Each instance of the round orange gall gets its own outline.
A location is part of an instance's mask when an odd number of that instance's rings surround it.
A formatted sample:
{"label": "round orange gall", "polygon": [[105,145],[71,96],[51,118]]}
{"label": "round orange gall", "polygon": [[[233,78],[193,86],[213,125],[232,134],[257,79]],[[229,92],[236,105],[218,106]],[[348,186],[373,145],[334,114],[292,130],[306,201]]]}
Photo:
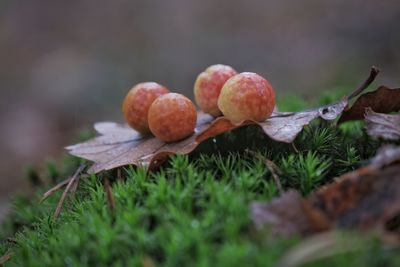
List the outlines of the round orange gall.
{"label": "round orange gall", "polygon": [[261,76],[255,73],[247,72],[243,72],[232,77],[225,83],[221,91],[218,101],[218,106],[226,118],[227,118],[234,123],[239,123],[245,120],[264,121],[272,114],[275,106],[275,94],[274,90],[269,82]]}
{"label": "round orange gall", "polygon": [[157,83],[153,82],[144,82],[136,85],[129,91],[124,100],[122,108],[125,119],[128,124],[134,129],[143,134],[147,134],[151,132],[148,125],[148,111],[151,105],[155,99],[164,94],[169,93],[169,90],[165,87]]}
{"label": "round orange gall", "polygon": [[194,87],[194,92],[195,100],[197,104],[201,109],[203,111],[210,114],[215,117],[220,116],[221,112],[217,104],[219,95],[222,88],[226,81],[237,73],[232,67],[225,65],[220,64],[216,64],[209,67],[203,72],[199,74],[195,82]]}
{"label": "round orange gall", "polygon": [[190,99],[180,94],[174,93],[168,93],[156,99],[151,106],[148,113],[149,128],[154,135],[161,140],[167,142],[172,142],[181,140],[191,135],[194,131],[197,120],[197,112],[195,106]]}

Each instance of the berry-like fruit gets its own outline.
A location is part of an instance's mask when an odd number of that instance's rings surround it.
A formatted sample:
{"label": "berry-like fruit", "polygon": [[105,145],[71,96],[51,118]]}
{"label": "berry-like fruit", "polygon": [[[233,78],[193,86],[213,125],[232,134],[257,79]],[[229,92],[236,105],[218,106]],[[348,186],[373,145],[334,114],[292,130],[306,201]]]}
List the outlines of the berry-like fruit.
{"label": "berry-like fruit", "polygon": [[144,82],[136,85],[129,91],[124,100],[122,107],[125,119],[130,126],[134,129],[143,134],[147,134],[151,132],[148,125],[148,111],[151,105],[155,99],[164,94],[169,93],[169,90],[165,87],[157,83],[153,82]]}
{"label": "berry-like fruit", "polygon": [[222,88],[226,81],[238,73],[231,67],[226,65],[218,64],[209,67],[203,72],[199,74],[195,82],[194,89],[194,94],[197,105],[205,112],[210,114],[215,117],[220,116],[221,112],[217,104],[219,95]]}
{"label": "berry-like fruit", "polygon": [[218,106],[224,115],[227,118],[234,123],[238,123],[245,120],[264,121],[270,116],[274,109],[275,105],[275,93],[270,83],[258,74],[249,72],[243,72],[232,77],[225,83],[221,91],[218,101]]}
{"label": "berry-like fruit", "polygon": [[180,94],[174,93],[168,93],[156,99],[150,107],[148,114],[149,127],[152,133],[158,138],[166,142],[174,142],[185,138],[191,135],[194,131],[197,120],[197,112],[195,106],[190,99]]}

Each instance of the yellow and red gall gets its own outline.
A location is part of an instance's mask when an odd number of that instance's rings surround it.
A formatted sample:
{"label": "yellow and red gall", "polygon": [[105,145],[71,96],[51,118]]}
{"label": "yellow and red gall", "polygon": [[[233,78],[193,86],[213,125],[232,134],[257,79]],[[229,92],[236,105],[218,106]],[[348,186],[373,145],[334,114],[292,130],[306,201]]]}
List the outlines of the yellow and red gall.
{"label": "yellow and red gall", "polygon": [[245,120],[264,121],[272,114],[275,106],[275,94],[274,90],[269,82],[261,76],[255,73],[247,72],[243,72],[232,77],[225,83],[221,91],[218,101],[218,106],[224,116],[234,123],[239,123]]}
{"label": "yellow and red gall", "polygon": [[168,93],[157,98],[150,107],[148,114],[149,127],[151,131],[157,138],[166,142],[172,142],[181,140],[191,135],[194,131],[197,120],[197,112],[195,106],[190,99],[180,94],[174,93]]}
{"label": "yellow and red gall", "polygon": [[130,126],[134,129],[143,134],[147,134],[150,133],[148,122],[148,112],[151,104],[160,96],[170,92],[166,87],[154,82],[144,82],[136,85],[129,91],[124,100],[122,107],[125,119]]}
{"label": "yellow and red gall", "polygon": [[195,82],[194,86],[194,90],[195,100],[197,104],[201,109],[203,111],[210,114],[215,117],[220,116],[221,112],[218,106],[218,99],[221,90],[226,81],[237,73],[232,67],[225,65],[220,64],[216,64],[209,67],[203,72],[199,74]]}

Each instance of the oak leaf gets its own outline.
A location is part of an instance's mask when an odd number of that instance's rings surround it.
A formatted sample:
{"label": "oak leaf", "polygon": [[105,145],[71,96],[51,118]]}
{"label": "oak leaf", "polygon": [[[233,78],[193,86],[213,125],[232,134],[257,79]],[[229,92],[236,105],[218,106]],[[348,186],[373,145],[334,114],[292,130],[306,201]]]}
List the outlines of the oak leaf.
{"label": "oak leaf", "polygon": [[343,110],[347,108],[349,100],[359,95],[374,79],[379,72],[376,68],[372,68],[369,76],[365,82],[356,90],[350,95],[335,103],[317,108],[307,110],[299,112],[274,112],[270,118],[263,122],[246,121],[236,124],[231,123],[226,117],[220,117],[214,120],[211,116],[198,111],[198,120],[194,134],[184,140],[172,143],[166,143],[152,136],[144,136],[125,125],[109,122],[98,123],[94,126],[100,136],[83,143],[67,147],[70,154],[95,162],[89,170],[90,173],[96,173],[130,164],[146,166],[150,170],[155,169],[171,155],[178,154],[187,154],[191,152],[202,142],[210,138],[231,130],[248,125],[253,124],[257,125],[262,128],[266,135],[272,139],[279,142],[291,143],[306,125],[310,124],[314,120],[318,118],[325,120],[333,120],[342,114]]}
{"label": "oak leaf", "polygon": [[95,163],[88,171],[92,173],[97,173],[104,170],[109,170],[118,167],[130,164],[135,165],[144,165],[150,168],[159,164],[171,154],[181,153],[186,154],[191,152],[199,144],[196,140],[197,135],[210,125],[214,118],[204,113],[199,112],[197,123],[195,130],[195,134],[181,141],[172,143],[166,143],[152,136],[144,136],[132,129],[127,125],[120,124],[109,122],[95,123],[95,130],[102,135],[83,143],[67,147],[71,154],[94,162]]}

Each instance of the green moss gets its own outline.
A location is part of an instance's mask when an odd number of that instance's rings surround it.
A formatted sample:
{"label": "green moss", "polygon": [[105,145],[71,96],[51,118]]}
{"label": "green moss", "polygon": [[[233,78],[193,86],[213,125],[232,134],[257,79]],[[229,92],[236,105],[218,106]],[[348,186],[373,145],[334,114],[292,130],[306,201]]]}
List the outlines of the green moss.
{"label": "green moss", "polygon": [[[264,157],[273,160],[281,170],[280,178],[285,189],[293,188],[307,195],[321,185],[330,182],[334,177],[358,167],[374,154],[379,144],[375,141],[370,140],[359,123],[352,123],[338,128],[331,123],[318,121],[307,127],[295,141],[294,146],[277,143],[269,139],[255,126],[246,127],[220,136],[202,145],[197,152],[190,156],[175,155],[158,173],[148,174],[141,168],[128,167],[122,169],[122,179],[118,180],[113,171],[106,174],[113,182],[113,191],[117,207],[112,215],[109,211],[102,183],[104,175],[83,178],[73,199],[68,199],[59,219],[55,221],[52,217],[60,192],[41,204],[37,203],[45,189],[40,186],[34,198],[17,197],[14,202],[14,211],[2,229],[1,240],[13,235],[15,242],[4,241],[0,245],[1,255],[12,249],[16,254],[7,265],[12,266],[142,266],[145,259],[150,259],[159,266],[274,266],[288,249],[299,243],[299,238],[273,238],[256,234],[249,217],[249,204],[256,200],[269,200],[278,195],[278,190],[270,173],[264,164]],[[348,260],[358,267],[360,263],[367,263],[371,266],[393,266],[398,259],[377,243],[374,247],[369,246],[364,250],[332,257],[328,260],[339,266]],[[73,172],[82,161],[68,156],[59,166],[53,162],[49,162],[46,180],[55,183]],[[319,260],[308,266],[327,266],[326,260]],[[286,107],[303,105],[301,101],[293,101]],[[371,261],[369,252],[379,256],[379,260]]]}

